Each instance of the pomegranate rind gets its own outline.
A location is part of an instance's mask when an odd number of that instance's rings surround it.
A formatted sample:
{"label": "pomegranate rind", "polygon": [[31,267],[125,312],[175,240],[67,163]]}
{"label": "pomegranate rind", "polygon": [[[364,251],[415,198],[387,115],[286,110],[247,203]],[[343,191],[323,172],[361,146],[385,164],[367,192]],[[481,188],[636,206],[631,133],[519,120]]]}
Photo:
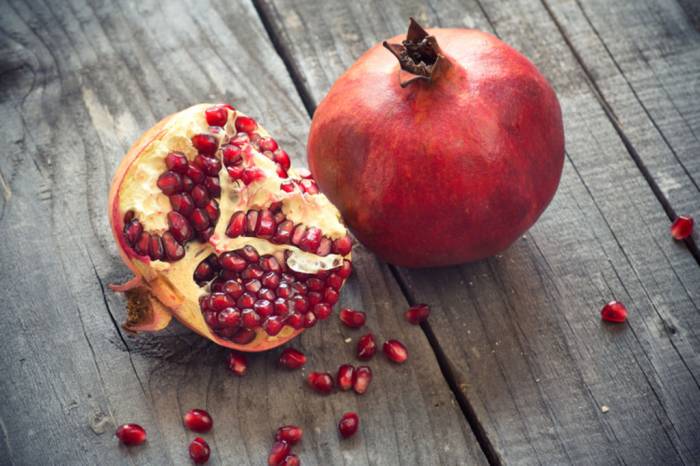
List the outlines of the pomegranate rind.
{"label": "pomegranate rind", "polygon": [[[123,291],[135,296],[149,295],[150,309],[143,308],[141,313],[131,313],[123,328],[132,331],[155,331],[165,329],[173,315],[188,328],[222,346],[244,352],[254,352],[265,351],[283,344],[301,334],[305,329],[295,329],[285,325],[278,335],[270,336],[262,328],[256,329],[256,338],[248,344],[241,345],[215,335],[204,320],[196,299],[188,299],[184,296],[197,297],[205,293],[191,278],[198,261],[179,261],[169,264],[159,261],[151,261],[148,257],[138,255],[126,241],[123,234],[125,209],[123,208],[122,189],[130,173],[148,151],[155,151],[154,146],[169,138],[184,139],[181,134],[195,118],[204,118],[204,111],[215,104],[199,104],[166,117],[144,133],[132,146],[119,164],[112,181],[108,199],[108,209],[111,228],[118,246],[120,256],[135,277],[123,285],[111,286],[116,291]],[[225,202],[222,198],[221,215],[214,235],[220,243],[213,251],[208,243],[189,243],[185,245],[186,255],[207,251],[220,253],[225,250],[234,249],[237,242],[243,241],[256,244],[263,240],[255,238],[226,238],[222,234],[226,227],[228,212],[224,210]],[[336,220],[321,226],[322,230],[334,238],[347,234],[334,207],[324,196],[311,196],[304,202],[316,202],[319,209],[332,207],[338,216]],[[299,272],[307,272],[310,268],[308,254],[301,251],[294,251],[292,255],[298,265]],[[319,258],[315,255],[313,265],[328,270],[338,263],[337,255]],[[290,203],[290,215],[305,216],[304,203]],[[268,132],[258,125],[257,133],[269,138]],[[341,259],[350,260],[352,254],[348,253]],[[246,116],[236,110],[235,117]],[[168,275],[163,271],[168,266],[171,271]],[[143,181],[155,183],[156,179]]]}

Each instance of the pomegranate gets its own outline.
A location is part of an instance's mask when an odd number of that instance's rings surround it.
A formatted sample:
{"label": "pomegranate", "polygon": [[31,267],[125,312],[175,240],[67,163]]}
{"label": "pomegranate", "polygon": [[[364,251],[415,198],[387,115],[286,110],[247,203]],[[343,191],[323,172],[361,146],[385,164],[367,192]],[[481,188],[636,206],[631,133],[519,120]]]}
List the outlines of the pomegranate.
{"label": "pomegranate", "polygon": [[406,37],[397,36],[381,44],[370,49],[337,80],[314,113],[308,141],[308,164],[323,193],[337,206],[356,237],[379,256],[392,264],[410,267],[442,266],[481,259],[505,249],[534,223],[552,199],[558,185],[564,161],[564,133],[559,103],[552,87],[529,60],[491,34],[468,29],[424,29],[412,19]]}
{"label": "pomegranate", "polygon": [[195,464],[202,464],[206,463],[209,459],[211,451],[209,445],[204,439],[200,437],[196,437],[190,444],[188,450],[191,458]]}
{"label": "pomegranate", "polygon": [[125,328],[132,331],[159,330],[168,325],[172,315],[197,333],[223,346],[242,351],[261,351],[281,345],[329,315],[351,270],[351,241],[336,209],[319,190],[309,171],[291,169],[289,156],[256,121],[228,105],[201,104],[167,117],[145,133],[130,149],[115,174],[109,198],[109,213],[113,232],[122,258],[136,277],[127,283],[113,288],[126,293],[128,313]]}
{"label": "pomegranate", "polygon": [[601,316],[602,320],[609,322],[616,323],[624,323],[626,320],[628,315],[628,311],[623,303],[616,301],[611,301],[602,308],[601,312]]}
{"label": "pomegranate", "polygon": [[343,438],[348,438],[352,436],[357,432],[359,425],[359,418],[357,414],[353,412],[346,412],[341,418],[339,422],[338,427],[340,433]]}
{"label": "pomegranate", "polygon": [[124,445],[131,446],[141,445],[147,440],[147,433],[143,427],[137,424],[130,423],[128,424],[124,424],[119,426],[116,431],[116,436]]}

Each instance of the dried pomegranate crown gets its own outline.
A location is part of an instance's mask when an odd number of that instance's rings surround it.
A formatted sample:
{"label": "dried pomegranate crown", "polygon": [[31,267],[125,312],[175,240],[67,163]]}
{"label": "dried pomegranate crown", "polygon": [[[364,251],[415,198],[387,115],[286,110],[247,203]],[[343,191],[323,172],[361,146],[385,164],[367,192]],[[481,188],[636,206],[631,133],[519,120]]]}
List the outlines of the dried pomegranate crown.
{"label": "dried pomegranate crown", "polygon": [[201,104],[167,117],[144,134],[132,147],[121,163],[113,180],[109,202],[111,225],[123,260],[136,275],[134,279],[113,289],[126,292],[128,299],[128,319],[124,326],[128,331],[159,330],[168,325],[172,315],[196,332],[221,345],[245,351],[262,351],[282,344],[329,315],[351,270],[350,254],[352,243],[336,209],[318,189],[307,169],[291,169],[289,157],[257,122],[228,105]]}

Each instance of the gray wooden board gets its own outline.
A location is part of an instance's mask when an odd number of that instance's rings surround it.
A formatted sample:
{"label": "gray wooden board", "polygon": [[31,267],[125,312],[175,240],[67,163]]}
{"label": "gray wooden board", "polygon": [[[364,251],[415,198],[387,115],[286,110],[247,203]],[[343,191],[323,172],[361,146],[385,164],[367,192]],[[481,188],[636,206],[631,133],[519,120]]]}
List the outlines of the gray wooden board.
{"label": "gray wooden board", "polygon": [[[439,2],[327,2],[322,10],[310,1],[265,0],[260,7],[283,47],[282,52],[313,103],[320,101],[336,77],[371,45],[387,37],[404,32],[408,15],[429,26],[475,27],[494,32],[530,57],[553,83],[563,106],[567,138],[567,160],[560,189],[551,206],[532,230],[501,255],[478,263],[438,270],[398,270],[411,301],[432,303],[434,310],[429,329],[445,355],[451,376],[455,379],[499,461],[509,464],[693,464],[700,456],[700,354],[698,298],[700,291],[700,267],[683,244],[674,243],[668,235],[669,218],[624,144],[579,63],[543,4],[523,1]],[[597,313],[604,303],[613,298],[625,301],[631,312],[629,323],[619,326],[601,324]],[[631,116],[626,124],[648,126],[650,121]],[[644,144],[636,136],[631,143]],[[660,145],[658,135],[650,138]]]}
{"label": "gray wooden board", "polygon": [[[2,290],[0,409],[0,464],[188,464],[187,445],[194,434],[183,429],[181,415],[193,406],[208,409],[214,417],[215,429],[204,436],[213,448],[211,464],[265,464],[275,428],[284,423],[299,423],[307,432],[301,445],[295,449],[306,465],[353,464],[487,464],[483,455],[442,374],[425,334],[400,318],[407,304],[388,267],[359,247],[355,257],[356,270],[339,303],[365,309],[378,340],[394,337],[404,340],[412,353],[408,364],[393,366],[379,355],[371,363],[375,377],[368,393],[361,397],[346,393],[323,397],[304,387],[303,376],[310,370],[336,370],[339,364],[353,360],[354,345],[361,332],[342,328],[335,316],[293,342],[311,357],[305,370],[287,373],[274,366],[280,350],[250,357],[249,375],[239,379],[229,373],[224,364],[225,351],[174,324],[161,334],[131,337],[118,328],[125,315],[123,298],[107,290],[107,284],[127,280],[127,271],[118,258],[105,213],[109,182],[120,158],[134,139],[164,115],[201,101],[229,101],[259,118],[301,164],[309,118],[280,58],[276,54],[252,4],[240,1],[51,2],[14,0],[0,4],[0,134],[5,144],[0,162],[0,286]],[[140,422],[149,432],[147,445],[131,449],[120,447],[113,435],[117,423]],[[359,412],[362,432],[350,441],[340,441],[336,429],[337,419],[346,410]]]}

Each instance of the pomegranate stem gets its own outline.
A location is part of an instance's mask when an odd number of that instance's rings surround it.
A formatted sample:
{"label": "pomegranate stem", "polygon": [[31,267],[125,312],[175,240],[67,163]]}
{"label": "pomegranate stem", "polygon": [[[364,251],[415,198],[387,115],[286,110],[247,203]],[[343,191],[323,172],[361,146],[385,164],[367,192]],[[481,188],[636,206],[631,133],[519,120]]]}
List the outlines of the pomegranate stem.
{"label": "pomegranate stem", "polygon": [[414,76],[406,80],[400,80],[401,87],[405,87],[417,80],[425,80],[429,82],[433,80],[435,71],[438,63],[444,57],[440,49],[434,36],[429,35],[425,29],[421,26],[411,16],[406,39],[400,44],[392,44],[386,41],[383,42],[383,46],[389,50],[398,59],[401,70],[411,73]]}

